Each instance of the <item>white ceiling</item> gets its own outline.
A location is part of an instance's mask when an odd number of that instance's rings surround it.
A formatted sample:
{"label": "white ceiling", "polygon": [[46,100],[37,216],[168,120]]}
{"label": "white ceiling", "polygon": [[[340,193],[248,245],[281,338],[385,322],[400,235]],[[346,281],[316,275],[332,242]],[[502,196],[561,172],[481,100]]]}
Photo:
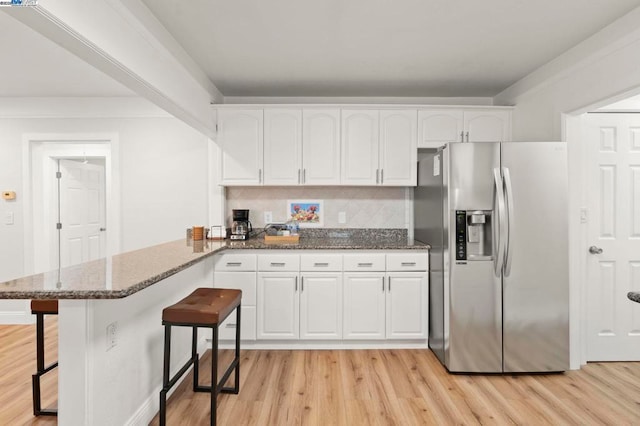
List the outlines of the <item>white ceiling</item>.
{"label": "white ceiling", "polygon": [[[272,0],[192,0],[187,2],[175,0],[142,0],[200,66],[225,96],[347,96],[492,97],[534,70],[640,5],[640,0]],[[8,15],[0,12],[0,97],[133,96],[133,92]]]}
{"label": "white ceiling", "polygon": [[136,96],[133,92],[95,68],[5,13],[0,12],[0,85],[0,97],[89,97],[112,96]]}
{"label": "white ceiling", "polygon": [[281,0],[210,0],[172,1],[142,0],[201,67],[225,96],[494,96],[515,82],[633,9],[640,6],[640,0]]}

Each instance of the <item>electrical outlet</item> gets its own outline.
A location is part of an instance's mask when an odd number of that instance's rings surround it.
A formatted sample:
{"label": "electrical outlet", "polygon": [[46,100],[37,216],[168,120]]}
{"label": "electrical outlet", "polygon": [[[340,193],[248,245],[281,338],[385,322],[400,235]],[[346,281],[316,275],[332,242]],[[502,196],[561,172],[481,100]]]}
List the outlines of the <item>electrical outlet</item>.
{"label": "electrical outlet", "polygon": [[109,324],[106,329],[106,349],[107,351],[116,346],[117,344],[117,332],[118,326],[117,322],[112,322],[114,323]]}
{"label": "electrical outlet", "polygon": [[273,222],[272,212],[270,211],[265,211],[264,214],[264,221],[265,225]]}
{"label": "electrical outlet", "polygon": [[4,223],[7,225],[13,225],[14,223],[14,213],[12,212],[5,212],[5,219]]}
{"label": "electrical outlet", "polygon": [[346,222],[346,212],[339,212],[338,217],[338,223],[341,224],[345,224]]}

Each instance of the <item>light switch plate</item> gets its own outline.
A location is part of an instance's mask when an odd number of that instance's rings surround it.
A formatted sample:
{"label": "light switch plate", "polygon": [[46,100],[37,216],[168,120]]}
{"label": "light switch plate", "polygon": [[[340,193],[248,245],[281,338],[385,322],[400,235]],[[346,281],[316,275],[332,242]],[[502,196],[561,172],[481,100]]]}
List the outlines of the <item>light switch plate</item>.
{"label": "light switch plate", "polygon": [[4,223],[7,225],[13,225],[14,223],[14,213],[12,212],[5,212],[5,218]]}
{"label": "light switch plate", "polygon": [[580,223],[587,223],[588,221],[588,209],[586,208],[581,208],[580,211]]}

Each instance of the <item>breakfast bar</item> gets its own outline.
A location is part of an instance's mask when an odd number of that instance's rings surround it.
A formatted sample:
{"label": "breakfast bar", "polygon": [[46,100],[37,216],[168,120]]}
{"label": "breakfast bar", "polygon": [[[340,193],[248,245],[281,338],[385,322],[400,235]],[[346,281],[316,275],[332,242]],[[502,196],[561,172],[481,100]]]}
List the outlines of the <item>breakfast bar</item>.
{"label": "breakfast bar", "polygon": [[[427,250],[429,246],[407,240],[406,233],[399,236],[385,233],[369,234],[365,232],[355,236],[336,235],[318,235],[301,238],[298,244],[266,244],[259,238],[241,242],[178,240],[70,267],[0,283],[0,299],[59,299],[58,334],[59,383],[58,388],[59,424],[83,424],[100,425],[123,424],[146,424],[158,411],[157,399],[161,381],[163,342],[161,312],[164,307],[181,299],[199,287],[211,287],[214,280],[214,255],[221,251],[237,253],[247,250],[339,250],[344,249],[367,250]],[[171,371],[175,372],[189,358],[191,331],[177,329],[173,335]],[[203,335],[198,342],[198,352],[203,353],[208,347],[207,336]]]}

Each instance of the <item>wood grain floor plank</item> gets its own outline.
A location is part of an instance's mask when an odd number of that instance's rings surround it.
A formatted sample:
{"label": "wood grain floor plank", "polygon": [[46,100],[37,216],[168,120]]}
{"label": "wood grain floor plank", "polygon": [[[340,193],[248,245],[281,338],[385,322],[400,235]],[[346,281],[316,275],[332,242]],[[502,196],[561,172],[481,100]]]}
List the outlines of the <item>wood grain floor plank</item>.
{"label": "wood grain floor plank", "polygon": [[[221,395],[218,401],[220,425],[472,425],[476,424],[559,425],[617,425],[640,424],[640,363],[589,363],[578,371],[546,375],[450,375],[429,350],[268,351],[244,350],[241,355],[240,395]],[[35,370],[35,326],[0,326],[0,425],[56,425],[56,418],[32,416],[31,376]],[[187,375],[168,402],[168,420],[171,425],[193,425],[208,424],[210,394],[191,392],[191,376]],[[43,378],[44,403],[55,406],[57,402],[57,374],[55,370]],[[48,318],[45,322],[47,351],[56,357],[56,321]],[[220,354],[219,372],[233,356],[231,350]],[[202,357],[202,372],[209,371],[211,358],[208,350]],[[202,374],[201,383],[208,384],[208,374]],[[157,417],[150,423],[157,426]]]}

